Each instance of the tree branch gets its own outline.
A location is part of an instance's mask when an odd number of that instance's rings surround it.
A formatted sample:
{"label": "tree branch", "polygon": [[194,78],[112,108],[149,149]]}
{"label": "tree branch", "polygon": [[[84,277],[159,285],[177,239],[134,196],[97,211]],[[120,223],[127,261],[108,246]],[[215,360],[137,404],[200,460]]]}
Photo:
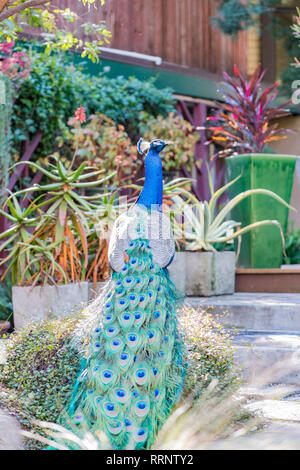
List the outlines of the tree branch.
{"label": "tree branch", "polygon": [[[1,13],[0,14],[0,22],[5,20],[6,19],[19,13],[27,8],[37,8],[48,3],[52,2],[54,0],[27,0],[27,1],[12,8],[7,9]],[[0,12],[1,10],[1,4],[5,3],[4,4],[2,9],[6,6],[7,2],[7,0],[0,0]]]}
{"label": "tree branch", "polygon": [[0,0],[0,12],[2,12],[2,11],[6,6],[9,0]]}

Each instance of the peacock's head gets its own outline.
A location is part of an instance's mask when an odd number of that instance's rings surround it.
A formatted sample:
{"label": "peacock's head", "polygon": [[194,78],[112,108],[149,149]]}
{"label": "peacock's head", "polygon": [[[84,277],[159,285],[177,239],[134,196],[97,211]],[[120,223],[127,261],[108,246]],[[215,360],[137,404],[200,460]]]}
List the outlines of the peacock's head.
{"label": "peacock's head", "polygon": [[158,139],[156,139],[151,142],[147,142],[145,141],[144,142],[142,138],[138,141],[137,147],[140,154],[144,154],[148,152],[149,150],[153,150],[154,152],[159,153],[164,150],[164,148],[172,143],[171,141],[165,141]]}

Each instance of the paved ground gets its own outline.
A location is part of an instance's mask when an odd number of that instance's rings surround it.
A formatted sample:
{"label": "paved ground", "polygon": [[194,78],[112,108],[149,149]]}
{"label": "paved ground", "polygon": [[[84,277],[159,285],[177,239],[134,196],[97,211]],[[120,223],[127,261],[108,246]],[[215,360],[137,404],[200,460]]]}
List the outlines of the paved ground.
{"label": "paved ground", "polygon": [[300,385],[275,384],[271,385],[258,387],[254,386],[245,386],[241,388],[240,395],[248,399],[247,409],[254,411],[261,417],[263,425],[261,430],[239,437],[234,437],[224,440],[219,440],[210,445],[209,449],[219,450],[223,449],[228,450],[300,450]]}

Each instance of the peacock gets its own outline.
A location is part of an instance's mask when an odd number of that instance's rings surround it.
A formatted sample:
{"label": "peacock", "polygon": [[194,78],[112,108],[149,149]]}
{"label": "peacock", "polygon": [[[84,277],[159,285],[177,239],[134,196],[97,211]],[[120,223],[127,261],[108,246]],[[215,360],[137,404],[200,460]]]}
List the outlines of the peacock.
{"label": "peacock", "polygon": [[168,417],[173,406],[181,396],[185,369],[182,340],[177,327],[177,311],[182,298],[169,278],[167,267],[172,261],[176,250],[169,218],[162,212],[163,185],[162,164],[160,154],[169,143],[161,140],[153,140],[150,144],[141,139],[138,143],[138,151],[145,157],[145,179],[143,188],[136,203],[124,214],[120,215],[114,223],[109,245],[108,255],[113,274],[107,286],[91,306],[83,329],[88,339],[80,373],[74,386],[69,412],[71,420],[79,427],[84,426],[97,435],[103,431],[107,436],[113,449],[149,449],[154,442],[158,431]]}

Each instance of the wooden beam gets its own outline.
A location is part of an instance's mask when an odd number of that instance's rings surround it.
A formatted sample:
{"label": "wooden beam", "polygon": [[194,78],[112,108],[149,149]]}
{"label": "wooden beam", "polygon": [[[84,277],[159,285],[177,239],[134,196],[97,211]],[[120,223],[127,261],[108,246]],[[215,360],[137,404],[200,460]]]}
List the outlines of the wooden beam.
{"label": "wooden beam", "polygon": [[[20,162],[26,162],[30,160],[33,154],[41,140],[43,133],[42,131],[38,131],[34,138],[33,139],[28,146],[21,159],[20,158]],[[7,189],[11,191],[13,190],[13,188],[23,172],[26,166],[25,164],[17,167],[16,171],[13,173],[10,179],[8,184]]]}

